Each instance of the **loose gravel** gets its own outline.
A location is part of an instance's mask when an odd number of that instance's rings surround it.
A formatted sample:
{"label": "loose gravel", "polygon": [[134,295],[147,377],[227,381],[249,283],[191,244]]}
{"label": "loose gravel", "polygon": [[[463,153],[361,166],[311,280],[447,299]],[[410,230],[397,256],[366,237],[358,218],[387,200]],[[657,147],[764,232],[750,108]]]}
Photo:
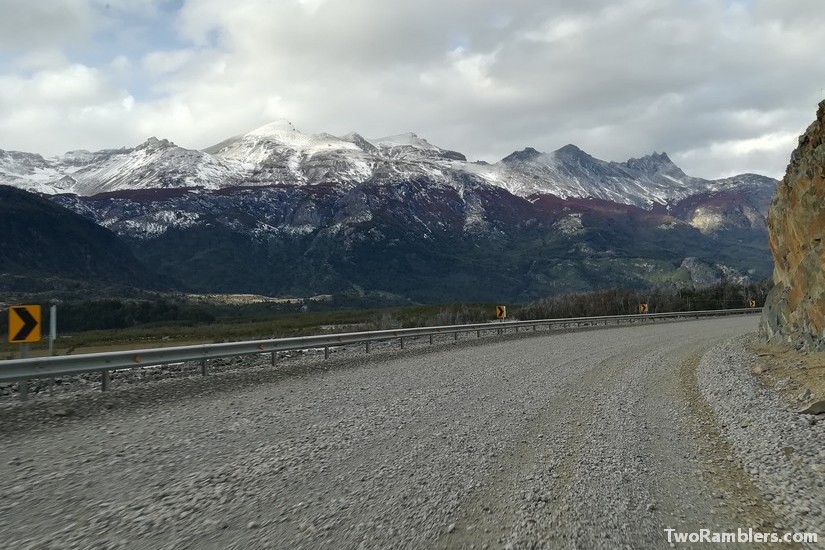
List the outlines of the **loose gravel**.
{"label": "loose gravel", "polygon": [[751,373],[757,362],[757,356],[747,348],[747,341],[751,336],[734,339],[716,346],[704,357],[698,370],[698,379],[701,392],[714,410],[723,436],[736,451],[744,467],[760,488],[763,496],[784,520],[774,528],[778,531],[814,532],[825,538],[825,418],[798,413],[794,408],[795,404],[784,399],[779,392],[762,387]]}
{"label": "loose gravel", "polygon": [[704,447],[709,424],[692,411],[691,392],[696,393],[693,372],[703,351],[722,340],[755,330],[754,318],[726,318],[561,334],[530,334],[515,338],[410,346],[405,350],[378,349],[372,354],[345,349],[325,361],[309,356],[271,366],[266,358],[248,358],[240,370],[114,386],[112,392],[70,392],[58,398],[3,403],[0,409],[0,531],[8,548],[57,549],[77,548],[218,549],[275,548],[666,548],[664,528],[730,530],[778,521],[745,476],[738,477],[722,444]]}

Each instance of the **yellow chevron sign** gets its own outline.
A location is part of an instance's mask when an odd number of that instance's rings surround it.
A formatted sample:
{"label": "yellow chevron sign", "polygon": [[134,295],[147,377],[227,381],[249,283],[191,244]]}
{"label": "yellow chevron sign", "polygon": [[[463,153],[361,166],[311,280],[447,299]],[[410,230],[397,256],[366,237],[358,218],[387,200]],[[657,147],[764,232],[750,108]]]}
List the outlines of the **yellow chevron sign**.
{"label": "yellow chevron sign", "polygon": [[756,300],[751,299],[750,301],[749,299],[748,307],[751,308],[756,308],[757,306]]}
{"label": "yellow chevron sign", "polygon": [[640,314],[644,314],[648,313],[649,309],[648,308],[648,304],[646,303],[643,303],[639,304],[639,312]]}
{"label": "yellow chevron sign", "polygon": [[22,306],[13,306],[9,308],[9,316],[8,323],[10,343],[28,343],[41,341],[41,306],[37,305],[24,305]]}
{"label": "yellow chevron sign", "polygon": [[499,319],[503,319],[507,317],[506,308],[507,307],[501,305],[496,307],[496,317]]}

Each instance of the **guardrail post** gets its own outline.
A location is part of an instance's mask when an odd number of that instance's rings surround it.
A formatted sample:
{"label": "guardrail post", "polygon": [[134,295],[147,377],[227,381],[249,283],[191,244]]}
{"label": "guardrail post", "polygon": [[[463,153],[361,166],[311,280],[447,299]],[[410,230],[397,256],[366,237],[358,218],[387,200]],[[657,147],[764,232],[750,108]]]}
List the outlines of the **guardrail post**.
{"label": "guardrail post", "polygon": [[479,330],[477,330],[477,338],[480,338],[480,335],[481,331]]}
{"label": "guardrail post", "polygon": [[457,341],[458,339],[458,332],[455,332],[454,335],[454,340]]}
{"label": "guardrail post", "polygon": [[102,383],[101,390],[105,392],[109,391],[110,387],[111,379],[110,370],[103,370],[102,373]]}
{"label": "guardrail post", "polygon": [[434,341],[434,338],[432,334],[430,334],[429,337],[429,344],[432,345],[433,345]]}
{"label": "guardrail post", "polygon": [[277,352],[273,351],[272,353],[271,351],[271,365],[274,367],[276,365],[277,357]]}
{"label": "guardrail post", "polygon": [[208,372],[207,362],[206,359],[202,359],[201,362],[201,375],[203,376],[207,376]]}
{"label": "guardrail post", "polygon": [[370,342],[368,339],[365,343],[365,345],[366,353],[370,353]]}
{"label": "guardrail post", "polygon": [[329,348],[330,347],[326,346],[324,348],[324,358],[326,361],[329,357]]}
{"label": "guardrail post", "polygon": [[18,389],[21,401],[25,401],[28,400],[28,380],[25,379],[18,381]]}
{"label": "guardrail post", "polygon": [[404,339],[402,336],[400,339],[400,348],[403,349],[404,349]]}

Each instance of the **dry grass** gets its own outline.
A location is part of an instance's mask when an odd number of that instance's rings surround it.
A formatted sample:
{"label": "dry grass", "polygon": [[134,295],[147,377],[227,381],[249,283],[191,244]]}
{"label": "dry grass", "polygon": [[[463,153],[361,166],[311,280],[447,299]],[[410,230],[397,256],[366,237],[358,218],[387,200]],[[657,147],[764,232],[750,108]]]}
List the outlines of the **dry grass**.
{"label": "dry grass", "polygon": [[[802,352],[782,344],[770,344],[756,341],[751,343],[751,348],[758,356],[759,360],[754,369],[754,373],[759,381],[766,387],[780,391],[793,405],[799,407],[812,401],[825,399],[825,353],[821,352],[816,353]],[[810,397],[802,398],[806,390],[810,391]]]}

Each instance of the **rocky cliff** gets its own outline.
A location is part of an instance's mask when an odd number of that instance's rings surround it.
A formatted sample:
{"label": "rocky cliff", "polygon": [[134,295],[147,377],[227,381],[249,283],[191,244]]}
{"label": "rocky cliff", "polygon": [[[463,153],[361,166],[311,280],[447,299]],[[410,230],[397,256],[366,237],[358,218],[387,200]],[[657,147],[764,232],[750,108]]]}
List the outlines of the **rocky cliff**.
{"label": "rocky cliff", "polygon": [[798,347],[813,350],[825,350],[825,247],[822,242],[825,235],[825,100],[819,104],[816,120],[799,139],[799,145],[792,155],[785,177],[779,185],[768,215],[769,243],[775,262],[774,277],[775,287],[769,296],[764,309],[761,330],[767,338],[784,340]]}

